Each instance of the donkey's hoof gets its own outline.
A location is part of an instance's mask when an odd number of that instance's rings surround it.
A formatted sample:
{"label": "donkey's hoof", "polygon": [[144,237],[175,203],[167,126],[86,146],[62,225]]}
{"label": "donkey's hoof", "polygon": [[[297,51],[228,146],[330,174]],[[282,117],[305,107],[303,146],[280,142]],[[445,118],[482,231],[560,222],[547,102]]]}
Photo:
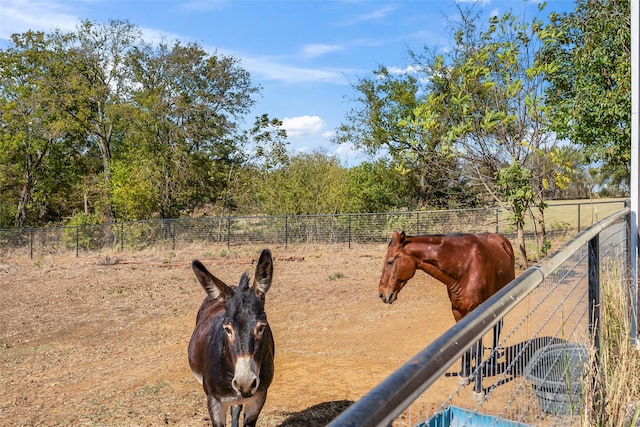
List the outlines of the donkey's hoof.
{"label": "donkey's hoof", "polygon": [[475,391],[473,391],[472,394],[473,400],[476,402],[480,403],[484,401],[486,396],[485,395],[484,391],[479,392]]}

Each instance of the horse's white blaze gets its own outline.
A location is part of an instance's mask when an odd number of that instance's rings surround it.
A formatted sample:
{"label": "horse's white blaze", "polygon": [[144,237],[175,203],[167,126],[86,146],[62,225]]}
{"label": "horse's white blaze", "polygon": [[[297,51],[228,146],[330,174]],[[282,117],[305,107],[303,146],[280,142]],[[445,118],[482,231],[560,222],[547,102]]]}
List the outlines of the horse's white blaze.
{"label": "horse's white blaze", "polygon": [[241,356],[236,360],[234,379],[233,377],[232,386],[237,393],[241,394],[249,392],[252,394],[257,390],[259,383],[259,373],[256,365],[252,358],[248,356]]}

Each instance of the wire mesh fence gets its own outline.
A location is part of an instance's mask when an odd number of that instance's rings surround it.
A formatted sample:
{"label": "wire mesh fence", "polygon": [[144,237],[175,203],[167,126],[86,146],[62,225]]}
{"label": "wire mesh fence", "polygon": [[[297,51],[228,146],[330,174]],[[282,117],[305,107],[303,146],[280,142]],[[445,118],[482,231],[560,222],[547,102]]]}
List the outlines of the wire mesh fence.
{"label": "wire mesh fence", "polygon": [[[62,252],[74,252],[77,256],[99,250],[137,250],[159,247],[173,250],[195,243],[223,244],[228,247],[255,244],[281,244],[286,246],[300,244],[341,244],[345,245],[386,242],[393,230],[403,230],[410,234],[431,234],[453,232],[498,232],[509,235],[514,233],[507,211],[497,208],[324,215],[236,216],[166,219],[123,222],[108,224],[59,227],[0,229],[0,248],[15,251],[28,251],[31,257]],[[546,208],[547,230],[550,234],[557,233],[572,234],[606,214],[623,208],[623,201],[604,201],[596,203],[555,204]],[[536,221],[530,218],[525,231],[533,234],[536,229]]]}

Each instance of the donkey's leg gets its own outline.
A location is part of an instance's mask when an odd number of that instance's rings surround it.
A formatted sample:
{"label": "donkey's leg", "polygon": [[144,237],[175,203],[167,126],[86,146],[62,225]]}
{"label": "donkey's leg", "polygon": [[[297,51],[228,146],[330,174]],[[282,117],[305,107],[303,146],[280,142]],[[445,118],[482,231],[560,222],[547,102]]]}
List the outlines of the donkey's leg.
{"label": "donkey's leg", "polygon": [[266,390],[263,392],[259,392],[256,394],[254,399],[248,402],[244,406],[244,420],[243,427],[255,427],[258,417],[266,400],[267,394]]}
{"label": "donkey's leg", "polygon": [[219,400],[214,397],[210,395],[207,395],[207,404],[208,410],[213,427],[225,427],[226,421],[226,414],[227,406],[222,404]]}
{"label": "donkey's leg", "polygon": [[240,414],[242,409],[242,405],[235,405],[231,407],[232,423],[232,427],[239,427],[239,422]]}

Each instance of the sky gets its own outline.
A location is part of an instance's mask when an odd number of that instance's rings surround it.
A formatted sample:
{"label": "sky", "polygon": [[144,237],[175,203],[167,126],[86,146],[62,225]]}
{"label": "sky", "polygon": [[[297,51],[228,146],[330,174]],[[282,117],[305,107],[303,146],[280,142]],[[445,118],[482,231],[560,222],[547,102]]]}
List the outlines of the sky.
{"label": "sky", "polygon": [[[337,157],[344,166],[352,166],[366,158],[348,145],[336,145],[331,139],[349,111],[356,106],[352,100],[356,94],[353,86],[382,65],[397,73],[407,72],[412,68],[408,51],[421,52],[426,46],[430,49],[446,49],[450,42],[449,22],[457,16],[455,0],[415,0],[411,1],[357,0],[298,1],[192,0],[0,0],[0,47],[6,47],[11,34],[31,30],[47,32],[56,29],[73,31],[82,19],[105,23],[110,19],[127,20],[142,30],[144,38],[149,42],[178,40],[198,43],[208,51],[238,58],[240,66],[250,73],[252,84],[261,86],[261,90],[251,114],[246,117],[245,127],[251,127],[254,117],[265,113],[282,121],[288,135],[289,149],[292,153],[320,151]],[[500,15],[510,10],[521,16],[533,16],[537,11],[537,1],[509,0],[479,0],[476,5],[485,15]],[[571,12],[574,7],[574,0],[550,0],[544,10],[545,17],[551,12]]]}

